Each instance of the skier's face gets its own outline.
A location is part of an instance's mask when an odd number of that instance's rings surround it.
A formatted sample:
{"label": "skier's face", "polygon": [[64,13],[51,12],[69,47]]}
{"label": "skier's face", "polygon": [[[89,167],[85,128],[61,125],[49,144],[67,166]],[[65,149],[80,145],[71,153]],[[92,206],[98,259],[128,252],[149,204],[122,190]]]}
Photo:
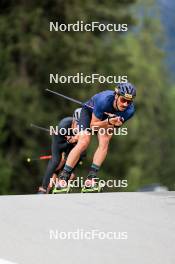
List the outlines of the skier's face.
{"label": "skier's face", "polygon": [[124,111],[128,106],[128,105],[132,103],[132,100],[129,100],[122,96],[115,95],[117,96],[115,96],[114,107],[116,108],[120,111]]}

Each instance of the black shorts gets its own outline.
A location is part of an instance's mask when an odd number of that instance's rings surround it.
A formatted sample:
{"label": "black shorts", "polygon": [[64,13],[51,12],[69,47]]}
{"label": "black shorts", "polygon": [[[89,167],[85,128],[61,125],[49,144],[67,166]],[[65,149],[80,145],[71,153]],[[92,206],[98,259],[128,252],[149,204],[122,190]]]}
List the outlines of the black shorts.
{"label": "black shorts", "polygon": [[86,130],[90,132],[91,131],[90,126],[91,121],[92,117],[92,113],[88,108],[84,107],[83,107],[80,115],[80,119],[78,123],[79,129],[79,131]]}

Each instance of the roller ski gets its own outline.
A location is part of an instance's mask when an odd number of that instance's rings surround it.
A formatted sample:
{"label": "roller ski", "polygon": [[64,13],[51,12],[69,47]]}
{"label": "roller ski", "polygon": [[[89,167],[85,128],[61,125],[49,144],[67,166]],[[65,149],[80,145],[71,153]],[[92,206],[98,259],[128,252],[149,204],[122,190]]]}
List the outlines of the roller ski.
{"label": "roller ski", "polygon": [[69,192],[69,188],[66,182],[64,183],[65,182],[61,183],[60,183],[53,188],[52,193],[53,194],[70,193]]}
{"label": "roller ski", "polygon": [[52,192],[50,193],[54,194],[69,193],[70,193],[72,188],[70,187],[72,187],[70,183],[68,182],[70,181],[66,182],[65,180],[59,180],[57,184],[56,184],[52,190]]}
{"label": "roller ski", "polygon": [[69,179],[67,175],[66,174],[62,174],[59,178],[58,180],[57,176],[55,180],[54,178],[54,187],[53,185],[51,189],[52,189],[51,193],[54,194],[69,193],[70,193],[72,188],[71,181],[71,180],[76,177],[75,176],[73,173],[71,176],[69,181]]}
{"label": "roller ski", "polygon": [[99,182],[98,182],[96,177],[89,175],[85,181],[84,185],[81,190],[81,193],[93,193],[102,192],[102,187]]}

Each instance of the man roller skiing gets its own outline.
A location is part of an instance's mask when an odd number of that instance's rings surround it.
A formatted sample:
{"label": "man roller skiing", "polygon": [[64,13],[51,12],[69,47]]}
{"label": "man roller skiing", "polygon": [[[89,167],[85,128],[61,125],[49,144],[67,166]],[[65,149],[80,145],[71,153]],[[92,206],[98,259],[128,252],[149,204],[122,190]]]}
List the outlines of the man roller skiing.
{"label": "man roller skiing", "polygon": [[[80,117],[79,124],[80,131],[78,141],[76,145],[70,152],[63,170],[60,176],[60,180],[67,182],[76,164],[79,159],[82,152],[86,150],[90,142],[91,137],[91,133],[87,133],[87,129],[89,131],[94,127],[98,128],[99,130],[97,135],[98,139],[98,146],[93,157],[93,161],[89,170],[87,177],[89,188],[93,188],[94,184],[94,179],[97,178],[97,174],[101,166],[105,159],[107,154],[110,141],[112,137],[111,133],[107,133],[107,129],[110,128],[120,127],[129,119],[134,115],[135,110],[133,100],[136,96],[136,90],[135,86],[128,82],[129,83],[121,83],[117,85],[115,91],[109,90],[104,91],[99,93],[95,95],[88,101],[83,105]],[[100,127],[106,129],[106,133],[100,134]]]}
{"label": "man roller skiing", "polygon": [[[52,157],[49,162],[44,176],[43,179],[42,184],[39,188],[38,192],[39,194],[43,194],[47,193],[47,190],[51,179],[56,170],[61,170],[65,164],[66,158],[68,154],[78,141],[78,135],[76,135],[70,132],[70,128],[75,129],[76,128],[80,118],[80,115],[82,108],[77,108],[74,112],[73,117],[68,117],[64,118],[59,122],[58,127],[58,131],[59,131],[58,135],[54,134],[52,137]],[[61,134],[61,130],[62,130],[66,131],[66,135],[64,132],[64,135]],[[78,164],[79,160],[78,160],[76,165]],[[62,157],[65,156],[64,158]]]}

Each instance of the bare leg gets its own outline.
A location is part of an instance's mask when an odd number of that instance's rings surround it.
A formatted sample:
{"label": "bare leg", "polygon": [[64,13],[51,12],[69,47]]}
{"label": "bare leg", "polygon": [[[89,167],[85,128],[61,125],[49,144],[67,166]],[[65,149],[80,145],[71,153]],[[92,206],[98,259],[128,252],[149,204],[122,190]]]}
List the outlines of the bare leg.
{"label": "bare leg", "polygon": [[93,164],[96,164],[97,166],[101,166],[106,157],[108,151],[109,143],[112,137],[112,135],[108,135],[107,134],[103,135],[98,135],[99,144],[97,149],[94,155],[93,160]]}
{"label": "bare leg", "polygon": [[66,164],[67,165],[73,168],[74,168],[80,158],[81,153],[86,150],[90,142],[91,136],[92,135],[88,135],[85,133],[80,133],[78,143],[76,145],[71,151],[68,156]]}
{"label": "bare leg", "polygon": [[108,151],[109,143],[112,137],[112,135],[107,135],[109,134],[102,135],[98,134],[98,138],[99,144],[97,149],[95,153],[93,158],[93,162],[91,166],[88,174],[87,179],[85,182],[86,187],[92,188],[96,187],[96,184],[97,174],[100,168],[100,167],[105,159],[107,155]]}

